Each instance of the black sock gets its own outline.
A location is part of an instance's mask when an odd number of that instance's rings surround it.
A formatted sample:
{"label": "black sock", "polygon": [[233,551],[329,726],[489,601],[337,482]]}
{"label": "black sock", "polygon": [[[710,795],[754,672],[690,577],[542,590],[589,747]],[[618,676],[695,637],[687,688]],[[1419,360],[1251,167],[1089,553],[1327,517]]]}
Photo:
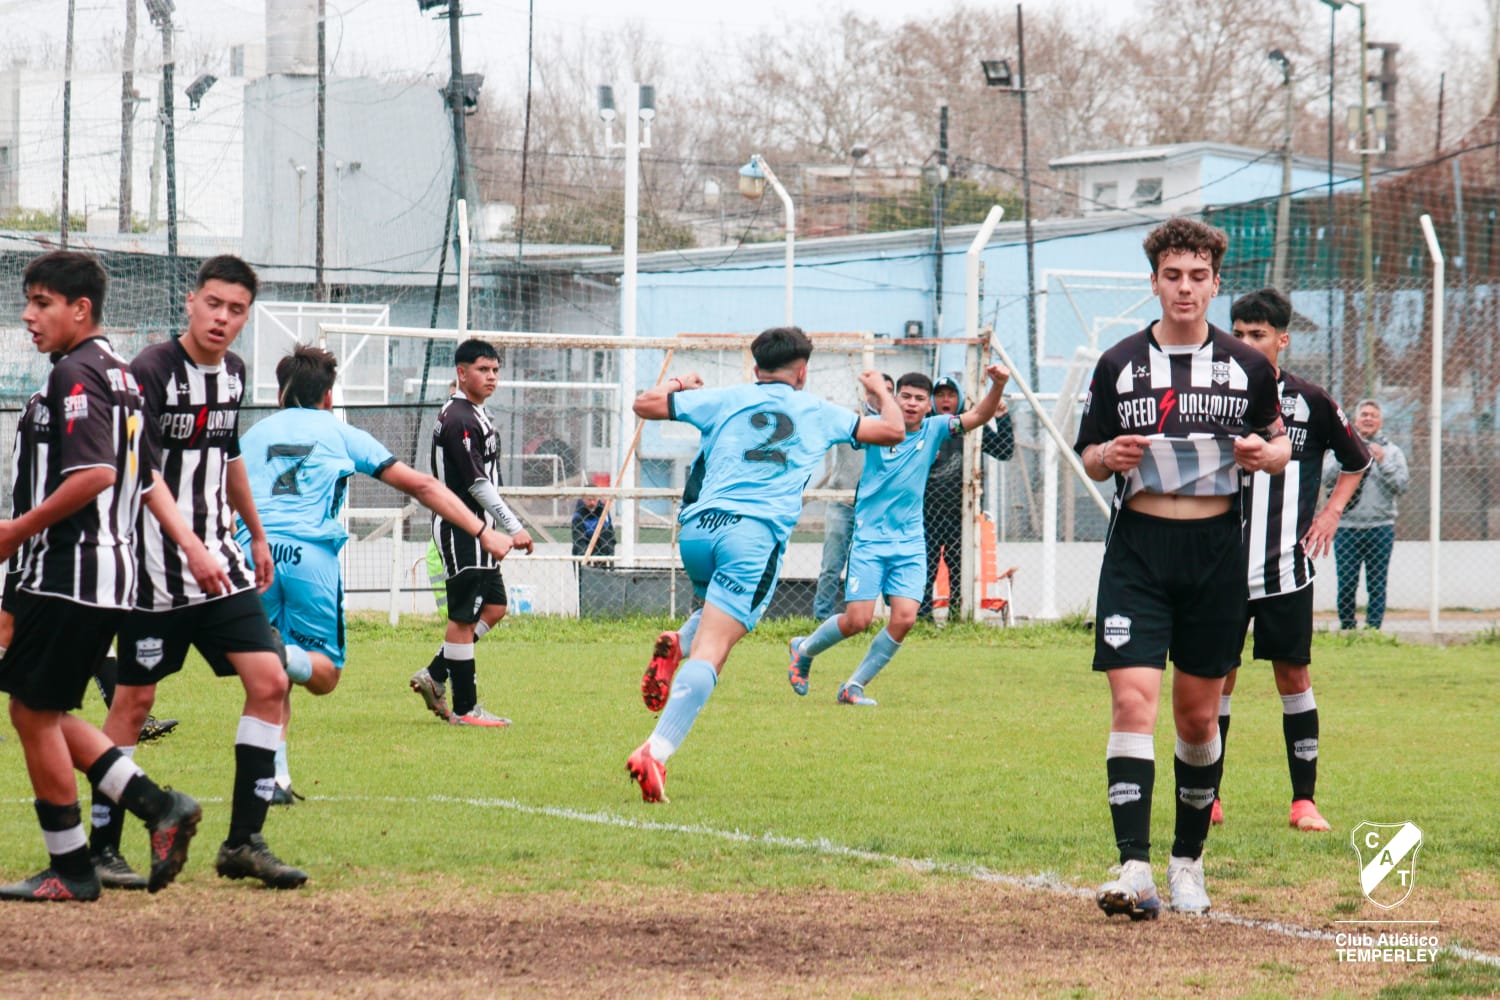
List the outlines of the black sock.
{"label": "black sock", "polygon": [[428,673],[437,684],[446,684],[449,678],[449,669],[445,660],[443,649],[441,647],[427,667]]}
{"label": "black sock", "polygon": [[235,743],[236,768],[233,787],[233,798],[229,834],[226,841],[230,847],[236,847],[246,842],[251,834],[262,832],[275,782],[275,751],[243,743]]}
{"label": "black sock", "polygon": [[1317,708],[1298,713],[1283,715],[1283,729],[1294,801],[1302,799],[1313,800],[1316,786],[1319,739],[1319,722]]}
{"label": "black sock", "polygon": [[1107,791],[1113,825],[1121,862],[1132,860],[1149,861],[1150,841],[1150,818],[1155,766],[1154,761],[1133,757],[1107,757],[1106,764],[1108,787]]}
{"label": "black sock", "polygon": [[456,715],[467,715],[477,704],[476,668],[474,659],[462,660],[445,659],[445,663],[451,682],[451,702],[452,712]]}
{"label": "black sock", "polygon": [[1171,856],[1194,859],[1201,856],[1211,823],[1211,806],[1216,794],[1223,767],[1222,752],[1212,763],[1201,765],[1190,764],[1174,754],[1174,766],[1177,790],[1176,822]]}
{"label": "black sock", "polygon": [[[1227,738],[1230,726],[1231,716],[1227,711],[1218,716],[1219,729],[1221,742],[1221,762],[1223,757],[1227,752]],[[1219,786],[1216,790],[1216,797],[1220,797],[1222,792],[1222,770],[1221,773]]]}
{"label": "black sock", "polygon": [[[83,836],[80,806],[77,801],[62,805],[36,799],[34,804],[40,826],[46,838],[53,841],[49,846],[50,867],[58,873],[71,878],[93,878],[93,869],[86,840]],[[65,839],[77,845],[58,851],[54,849],[56,839],[63,835],[68,835]]]}
{"label": "black sock", "polygon": [[107,708],[112,706],[113,697],[117,683],[118,669],[118,663],[115,656],[105,656],[94,671],[94,679]]}

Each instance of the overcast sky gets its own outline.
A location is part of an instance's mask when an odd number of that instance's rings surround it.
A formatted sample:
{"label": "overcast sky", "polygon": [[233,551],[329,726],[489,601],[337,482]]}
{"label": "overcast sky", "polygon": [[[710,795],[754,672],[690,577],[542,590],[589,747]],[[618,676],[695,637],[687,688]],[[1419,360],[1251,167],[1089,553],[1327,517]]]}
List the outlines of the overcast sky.
{"label": "overcast sky", "polygon": [[[798,0],[534,0],[538,35],[555,35],[585,24],[591,33],[606,34],[638,22],[673,51],[733,55],[736,37],[760,29],[798,30],[818,23],[826,6]],[[418,11],[416,0],[327,0],[331,62],[335,73],[377,68],[447,72],[446,24]],[[1436,60],[1449,45],[1476,46],[1483,37],[1486,0],[1367,0],[1370,39],[1400,42],[1406,50]],[[502,76],[524,59],[529,4],[524,0],[465,0],[465,66]],[[176,0],[180,45],[206,48],[265,39],[265,0]],[[62,36],[62,0],[0,0],[0,20],[9,46]],[[84,53],[89,41],[120,33],[119,0],[76,0],[78,49]],[[1083,7],[1117,23],[1130,17],[1143,0],[1025,0],[1028,14],[1061,7]],[[850,5],[864,14],[893,24],[935,9],[930,0],[858,0]],[[1357,30],[1357,13],[1347,8],[1338,15],[1341,32]],[[149,30],[149,22],[141,16],[142,30]]]}

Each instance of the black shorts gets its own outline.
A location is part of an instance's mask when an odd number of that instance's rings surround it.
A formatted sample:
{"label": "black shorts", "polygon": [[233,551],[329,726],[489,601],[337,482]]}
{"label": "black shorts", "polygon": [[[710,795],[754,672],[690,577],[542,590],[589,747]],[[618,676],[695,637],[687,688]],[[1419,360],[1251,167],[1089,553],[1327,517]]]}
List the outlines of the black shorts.
{"label": "black shorts", "polygon": [[6,609],[16,617],[13,639],[0,665],[0,688],[30,709],[41,711],[71,711],[80,708],[88,682],[105,655],[127,611],[81,605],[60,597],[16,590],[7,597]]}
{"label": "black shorts", "polygon": [[462,624],[473,624],[479,620],[482,607],[486,605],[507,606],[508,599],[501,573],[497,568],[483,569],[474,568],[465,570],[446,579],[446,587],[448,620]]}
{"label": "black shorts", "polygon": [[1249,600],[1244,625],[1240,631],[1241,647],[1251,619],[1255,622],[1253,650],[1253,659],[1303,666],[1309,664],[1313,626],[1313,588],[1311,584],[1298,590]]}
{"label": "black shorts", "polygon": [[0,595],[0,610],[13,614],[15,613],[14,604],[19,590],[18,586],[21,576],[20,571],[6,573],[4,582],[3,595]]}
{"label": "black shorts", "polygon": [[1242,541],[1239,511],[1233,510],[1212,518],[1184,521],[1160,518],[1125,509],[1118,514],[1107,545],[1100,573],[1097,598],[1094,669],[1103,671],[1128,666],[1165,667],[1168,653],[1175,668],[1194,676],[1213,678],[1226,676],[1239,661],[1248,591],[1246,551]]}
{"label": "black shorts", "polygon": [[236,673],[227,655],[244,652],[279,652],[278,644],[259,596],[253,589],[179,608],[155,612],[136,610],[127,615],[119,630],[119,684],[129,686],[151,686],[181,669],[190,646],[196,647],[217,676],[228,677]]}

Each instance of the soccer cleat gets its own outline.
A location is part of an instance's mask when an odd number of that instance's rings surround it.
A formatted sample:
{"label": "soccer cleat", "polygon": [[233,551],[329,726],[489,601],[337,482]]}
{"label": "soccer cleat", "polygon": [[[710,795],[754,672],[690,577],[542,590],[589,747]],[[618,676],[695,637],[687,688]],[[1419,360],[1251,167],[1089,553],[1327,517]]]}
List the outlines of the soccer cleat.
{"label": "soccer cleat", "polygon": [[643,800],[648,803],[669,801],[664,791],[666,769],[664,764],[656,760],[651,754],[648,743],[643,743],[627,760],[627,769],[633,780],[639,783]]}
{"label": "soccer cleat", "polygon": [[84,878],[72,878],[49,868],[27,879],[0,887],[0,899],[39,902],[88,902],[97,900],[101,894],[101,886],[98,879],[92,872]]}
{"label": "soccer cleat", "polygon": [[1304,832],[1327,832],[1331,830],[1331,824],[1321,816],[1312,799],[1300,799],[1294,801],[1291,806],[1289,822],[1290,826]]}
{"label": "soccer cleat", "polygon": [[148,715],[138,735],[138,744],[148,743],[164,737],[172,733],[179,724],[179,719],[159,719],[152,715]]}
{"label": "soccer cleat", "polygon": [[282,861],[272,853],[261,833],[253,833],[245,844],[232,848],[226,843],[221,845],[216,861],[216,870],[219,876],[232,879],[258,878],[268,887],[276,889],[290,889],[302,886],[308,879],[307,873]]}
{"label": "soccer cleat", "polygon": [[1097,895],[1097,901],[1100,908],[1106,915],[1125,914],[1133,921],[1158,919],[1160,911],[1160,900],[1155,888],[1150,864],[1146,861],[1130,860],[1111,870],[1117,873],[1117,877],[1101,886]]}
{"label": "soccer cleat", "polygon": [[666,631],[659,634],[654,647],[651,660],[642,678],[641,691],[644,704],[650,712],[661,712],[669,699],[671,683],[682,660],[679,632]]}
{"label": "soccer cleat", "polygon": [[183,793],[168,790],[172,803],[165,814],[153,823],[149,823],[151,860],[148,888],[151,893],[159,892],[174,880],[186,862],[189,844],[201,819],[201,808],[195,800]]}
{"label": "soccer cleat", "polygon": [[270,804],[274,806],[278,805],[289,806],[305,800],[305,796],[295,792],[289,785],[284,787],[278,784],[273,791]]}
{"label": "soccer cleat", "polygon": [[1170,907],[1173,912],[1196,916],[1206,915],[1210,908],[1210,902],[1206,891],[1202,866],[1202,858],[1190,859],[1173,856],[1168,861],[1168,880],[1171,897]]}
{"label": "soccer cleat", "polygon": [[872,707],[878,704],[876,700],[866,697],[863,693],[863,689],[859,684],[847,683],[840,687],[837,696],[837,702],[841,704]]}
{"label": "soccer cleat", "polygon": [[1210,821],[1211,825],[1223,825],[1224,821],[1224,815],[1220,799],[1216,797],[1212,804]]}
{"label": "soccer cleat", "polygon": [[455,714],[450,715],[449,721],[452,726],[506,727],[511,725],[511,720],[496,715],[486,710],[481,705],[477,705],[467,713],[461,715]]}
{"label": "soccer cleat", "polygon": [[106,889],[137,890],[145,889],[149,886],[147,878],[134,871],[114,846],[110,845],[90,854],[95,873],[102,887]]}
{"label": "soccer cleat", "polygon": [[444,721],[450,721],[452,714],[446,698],[446,685],[435,680],[431,675],[428,668],[424,667],[413,675],[408,683],[411,689],[422,697],[428,709]]}
{"label": "soccer cleat", "polygon": [[800,696],[805,696],[809,688],[809,674],[812,661],[801,654],[801,644],[806,641],[806,637],[799,636],[791,639],[789,643],[790,662],[788,669],[788,680],[794,692]]}

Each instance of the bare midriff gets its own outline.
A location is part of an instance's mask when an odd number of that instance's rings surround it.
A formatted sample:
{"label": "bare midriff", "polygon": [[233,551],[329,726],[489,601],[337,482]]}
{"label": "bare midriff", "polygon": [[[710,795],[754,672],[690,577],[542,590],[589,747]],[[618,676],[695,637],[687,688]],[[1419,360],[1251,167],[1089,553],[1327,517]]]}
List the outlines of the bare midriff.
{"label": "bare midriff", "polygon": [[1125,501],[1125,507],[1136,512],[1159,518],[1178,520],[1196,520],[1214,517],[1230,510],[1232,501],[1230,496],[1197,496],[1170,494],[1157,494],[1140,492]]}

